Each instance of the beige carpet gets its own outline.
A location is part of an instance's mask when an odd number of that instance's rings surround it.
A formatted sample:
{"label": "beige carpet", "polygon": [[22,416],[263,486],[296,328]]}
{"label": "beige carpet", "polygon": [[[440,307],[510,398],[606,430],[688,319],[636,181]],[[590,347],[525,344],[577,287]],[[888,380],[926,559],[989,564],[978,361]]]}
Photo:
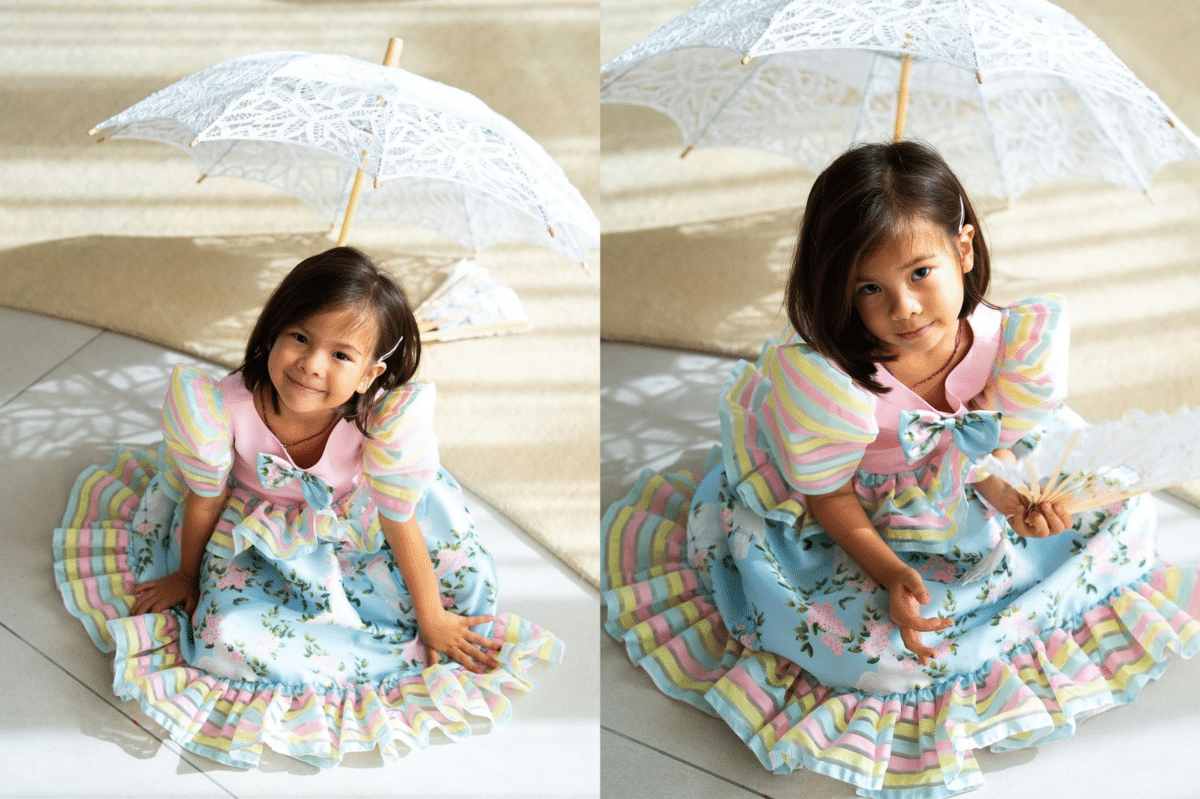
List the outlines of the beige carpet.
{"label": "beige carpet", "polygon": [[[516,5],[487,2],[278,2],[255,0],[217,7],[195,0],[148,6],[133,1],[96,4],[72,1],[0,14],[5,39],[0,58],[0,170],[5,176],[0,204],[0,304],[93,324],[163,344],[228,365],[236,365],[260,303],[291,265],[329,245],[324,224],[295,199],[258,183],[215,179],[198,186],[191,159],[163,145],[123,140],[96,145],[87,138],[88,128],[180,77],[227,58],[267,50],[292,49],[340,53],[378,62],[390,35],[405,38],[402,67],[475,93],[543,144],[594,207],[598,201],[597,10],[595,3],[545,0]],[[521,296],[535,329],[522,335],[430,345],[418,377],[438,383],[437,429],[444,464],[467,486],[523,527],[576,572],[594,583],[598,580],[598,257],[592,252],[591,274],[549,251],[523,246],[501,246],[484,251],[478,261]],[[435,234],[409,227],[361,223],[350,241],[387,262],[417,301],[427,295],[463,252]]]}
{"label": "beige carpet", "polygon": [[[641,107],[602,106],[601,211],[604,263],[602,336],[610,340],[650,343],[750,357],[787,321],[779,309],[799,213],[813,176],[777,156],[732,148],[697,150],[681,161],[678,134],[671,120]],[[993,301],[1004,302],[1044,292],[1060,292],[1068,297],[1072,323],[1069,402],[1091,420],[1115,418],[1133,408],[1170,410],[1200,401],[1200,162],[1166,166],[1154,180],[1154,205],[1136,192],[1091,183],[1044,186],[1018,199],[1011,211],[995,201],[979,202],[994,255]],[[1193,86],[1200,62],[1193,43],[1200,39],[1200,8],[1190,0],[1157,0],[1148,7],[1111,0],[1066,0],[1060,3],[1093,29],[1194,130],[1200,130],[1200,95]],[[607,60],[688,6],[688,0],[646,6],[633,0],[605,0],[602,55]],[[1200,482],[1179,491],[1192,502],[1200,502]]]}

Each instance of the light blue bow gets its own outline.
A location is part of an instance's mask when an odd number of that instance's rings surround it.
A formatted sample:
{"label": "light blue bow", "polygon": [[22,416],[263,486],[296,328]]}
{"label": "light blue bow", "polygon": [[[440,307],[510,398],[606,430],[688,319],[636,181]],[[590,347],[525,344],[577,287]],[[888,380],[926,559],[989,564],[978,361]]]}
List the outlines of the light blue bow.
{"label": "light blue bow", "polygon": [[972,411],[958,417],[942,417],[933,412],[905,410],[900,412],[899,423],[899,440],[906,459],[912,463],[928,455],[937,445],[945,431],[950,430],[955,445],[972,460],[994,451],[998,447],[1002,413],[990,411]]}
{"label": "light blue bow", "polygon": [[260,481],[265,488],[277,489],[287,485],[296,479],[300,480],[303,497],[310,506],[320,511],[330,508],[334,491],[333,488],[320,477],[298,468],[286,461],[266,453],[259,453],[257,462]]}

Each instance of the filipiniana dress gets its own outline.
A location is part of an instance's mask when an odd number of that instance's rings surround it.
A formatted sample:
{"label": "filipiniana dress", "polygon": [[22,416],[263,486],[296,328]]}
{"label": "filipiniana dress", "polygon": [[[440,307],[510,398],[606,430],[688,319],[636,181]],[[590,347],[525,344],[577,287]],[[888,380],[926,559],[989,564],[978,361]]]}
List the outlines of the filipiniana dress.
{"label": "filipiniana dress", "polygon": [[[982,476],[972,462],[999,437],[999,446],[1022,449],[1048,428],[1084,423],[1064,405],[1068,335],[1063,299],[1054,296],[1022,301],[1000,311],[981,305],[969,318],[974,344],[945,380],[950,413],[937,411],[880,367],[875,376],[892,391],[878,396],[863,389],[790,330],[765,346],[757,363],[739,362],[723,389],[720,411],[722,442],[709,456],[705,475],[644,473],[625,498],[610,507],[603,520],[607,629],[665,693],[723,718],[769,770],[783,774],[802,767],[851,783],[865,796],[941,797],[977,787],[983,782],[972,750],[1020,748],[1070,736],[1079,720],[1133,699],[1143,684],[1165,670],[1169,650],[1190,656],[1200,647],[1198,570],[1168,566],[1156,560],[1154,508],[1149,496],[1076,516],[1074,528],[1044,539],[1020,538],[972,487]],[[888,612],[888,596],[805,511],[805,496],[829,493],[850,481],[882,539],[921,574],[932,598],[921,614],[952,619],[949,629],[922,637],[937,654],[925,667],[904,647]],[[983,578],[958,584],[982,563]]]}
{"label": "filipiniana dress", "polygon": [[[384,394],[364,436],[352,421],[338,421],[317,464],[298,469],[259,417],[239,372],[218,381],[182,365],[175,368],[163,413],[164,442],[155,451],[120,447],[106,465],[85,470],[74,486],[61,528],[54,532],[55,576],[67,608],[81,620],[98,648],[115,652],[115,692],[135,701],[183,747],[232,766],[253,767],[265,746],[317,766],[334,766],[345,753],[378,748],[386,760],[428,744],[432,734],[456,739],[470,735],[472,718],[501,725],[512,712],[502,690],[534,691],[529,669],[537,661],[559,661],[562,648],[555,636],[516,616],[496,612],[497,585],[491,557],[479,540],[457,484],[439,465],[433,427],[434,386],[415,382]],[[410,596],[379,524],[379,514],[397,521],[417,517],[435,568],[444,605],[458,615],[495,615],[495,621],[476,631],[504,642],[497,669],[477,675],[442,656],[440,665],[427,667]],[[177,570],[185,488],[205,497],[221,494],[229,485],[232,490],[203,556],[199,605],[191,620],[179,609],[130,617],[133,585]]]}

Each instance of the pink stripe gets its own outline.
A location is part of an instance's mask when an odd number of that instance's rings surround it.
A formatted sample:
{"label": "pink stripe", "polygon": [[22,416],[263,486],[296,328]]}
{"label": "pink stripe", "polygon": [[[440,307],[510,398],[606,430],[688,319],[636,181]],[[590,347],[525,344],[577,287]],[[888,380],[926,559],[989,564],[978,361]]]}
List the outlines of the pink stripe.
{"label": "pink stripe", "polygon": [[651,513],[659,516],[663,515],[671,499],[676,493],[674,487],[665,482],[652,493],[647,510]]}
{"label": "pink stripe", "polygon": [[616,534],[620,545],[621,565],[624,579],[629,581],[638,571],[638,550],[637,546],[638,532],[645,520],[650,516],[647,512],[638,510],[630,514],[625,523]]}

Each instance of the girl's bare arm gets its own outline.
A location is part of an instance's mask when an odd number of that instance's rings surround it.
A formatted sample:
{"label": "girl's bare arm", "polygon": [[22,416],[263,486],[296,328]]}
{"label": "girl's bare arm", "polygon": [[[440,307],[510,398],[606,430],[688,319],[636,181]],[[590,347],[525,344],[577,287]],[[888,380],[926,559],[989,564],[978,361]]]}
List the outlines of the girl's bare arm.
{"label": "girl's bare arm", "polygon": [[160,579],[139,584],[134,587],[134,593],[137,597],[132,609],[134,615],[151,612],[161,612],[181,603],[189,616],[194,612],[199,598],[199,576],[204,550],[211,537],[228,497],[228,492],[211,497],[196,494],[189,489],[185,498],[184,517],[181,527],[181,557],[179,570]]}

